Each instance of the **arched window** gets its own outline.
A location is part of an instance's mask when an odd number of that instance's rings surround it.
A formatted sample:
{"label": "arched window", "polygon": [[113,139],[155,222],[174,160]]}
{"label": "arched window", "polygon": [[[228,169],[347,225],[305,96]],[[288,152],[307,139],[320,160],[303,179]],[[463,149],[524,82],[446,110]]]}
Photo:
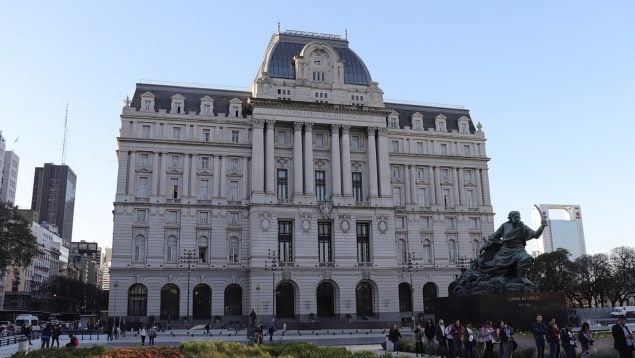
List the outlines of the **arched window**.
{"label": "arched window", "polygon": [[436,301],[438,294],[438,290],[435,284],[431,282],[427,282],[423,287],[423,297],[424,313],[427,314],[434,313],[436,306]]}
{"label": "arched window", "polygon": [[242,291],[241,287],[237,284],[231,284],[226,287],[224,295],[224,314],[229,316],[234,315],[238,316],[242,314]]}
{"label": "arched window", "polygon": [[128,291],[128,316],[146,316],[147,312],[147,288],[143,285],[138,283],[131,286]]}
{"label": "arched window", "polygon": [[206,263],[207,261],[208,245],[208,241],[207,237],[203,236],[201,236],[198,240],[198,253],[199,261],[202,263]]}
{"label": "arched window", "polygon": [[448,240],[448,241],[449,261],[453,263],[456,262],[457,256],[457,251],[456,242],[453,240]]}
{"label": "arched window", "polygon": [[373,290],[370,283],[364,281],[359,283],[356,289],[356,312],[358,316],[373,316]]}
{"label": "arched window", "polygon": [[423,263],[426,264],[432,264],[433,262],[433,255],[432,244],[430,240],[427,239],[423,241]]}
{"label": "arched window", "polygon": [[178,287],[174,284],[167,284],[161,288],[160,314],[160,318],[170,320],[179,318],[179,291]]}
{"label": "arched window", "polygon": [[397,260],[399,265],[405,265],[407,262],[407,257],[406,244],[405,240],[401,239],[397,240]]}
{"label": "arched window", "polygon": [[239,261],[239,241],[237,238],[233,237],[229,240],[228,250],[229,248],[228,257],[228,261],[231,263],[238,263]]}
{"label": "arched window", "polygon": [[133,255],[133,261],[136,262],[145,262],[146,242],[145,237],[142,235],[137,235],[134,240]]}
{"label": "arched window", "polygon": [[172,235],[170,236],[169,236],[166,242],[166,262],[171,263],[176,263],[177,261],[178,247],[178,242],[176,236]]}
{"label": "arched window", "polygon": [[400,283],[398,287],[399,297],[399,312],[408,312],[412,311],[412,293],[411,286],[407,283]]}

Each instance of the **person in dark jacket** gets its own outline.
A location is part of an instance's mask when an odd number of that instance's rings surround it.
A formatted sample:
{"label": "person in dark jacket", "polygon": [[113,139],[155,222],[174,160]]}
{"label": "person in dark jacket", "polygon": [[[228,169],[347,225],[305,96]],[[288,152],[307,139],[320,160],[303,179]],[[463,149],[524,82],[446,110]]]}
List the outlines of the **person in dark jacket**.
{"label": "person in dark jacket", "polygon": [[415,330],[414,328],[415,342],[415,357],[423,357],[423,343],[424,331],[419,322],[418,324],[417,322]]}
{"label": "person in dark jacket", "polygon": [[544,358],[545,344],[545,336],[547,328],[545,324],[542,321],[543,317],[540,315],[538,315],[535,322],[532,323],[531,329],[536,345],[538,358]]}
{"label": "person in dark jacket", "polygon": [[394,323],[389,331],[388,337],[389,341],[393,344],[393,351],[397,351],[397,346],[398,342],[401,337],[401,334],[396,324],[395,325]]}
{"label": "person in dark jacket", "polygon": [[578,339],[581,344],[582,353],[581,351],[581,357],[590,357],[590,346],[593,345],[594,341],[591,334],[590,327],[588,322],[584,322],[579,333]]}
{"label": "person in dark jacket", "polygon": [[614,347],[618,352],[621,358],[631,358],[633,350],[634,344],[633,338],[632,334],[629,329],[626,325],[626,318],[622,316],[618,318],[618,322],[613,326],[611,331],[614,341]]}
{"label": "person in dark jacket", "polygon": [[427,340],[427,345],[428,355],[432,355],[436,349],[435,338],[435,336],[436,330],[433,322],[432,319],[428,319],[424,328],[424,333]]}
{"label": "person in dark jacket", "polygon": [[50,346],[53,348],[53,346],[56,342],[57,344],[57,348],[59,348],[59,338],[61,334],[61,328],[59,324],[55,324],[52,328],[52,333],[51,337],[52,337]]}
{"label": "person in dark jacket", "polygon": [[439,319],[437,326],[435,328],[435,333],[437,340],[439,344],[439,352],[442,357],[448,357],[449,355],[446,332],[446,327],[444,323],[443,319]]}
{"label": "person in dark jacket", "polygon": [[41,349],[45,348],[49,348],[49,343],[52,333],[52,329],[50,324],[47,324],[41,333]]}
{"label": "person in dark jacket", "polygon": [[550,350],[549,357],[551,358],[555,358],[559,357],[561,345],[560,347],[560,331],[556,323],[555,318],[552,318],[549,324],[547,335],[547,340],[549,344],[549,352]]}
{"label": "person in dark jacket", "polygon": [[564,350],[568,358],[576,358],[576,352],[575,335],[572,329],[573,324],[572,321],[569,321],[566,327],[562,329],[560,335],[562,347]]}

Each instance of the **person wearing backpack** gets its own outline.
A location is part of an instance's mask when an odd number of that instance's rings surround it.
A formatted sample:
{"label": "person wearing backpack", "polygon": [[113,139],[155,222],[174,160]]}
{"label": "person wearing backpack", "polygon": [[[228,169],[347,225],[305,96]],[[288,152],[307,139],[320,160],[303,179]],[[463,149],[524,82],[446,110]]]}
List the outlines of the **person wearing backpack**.
{"label": "person wearing backpack", "polygon": [[420,323],[417,323],[416,327],[414,331],[415,337],[415,357],[419,357],[419,356],[423,357],[423,342],[424,332],[422,328]]}
{"label": "person wearing backpack", "polygon": [[149,340],[149,344],[150,346],[154,346],[155,344],[155,339],[157,335],[157,332],[155,327],[154,326],[150,328],[148,334]]}
{"label": "person wearing backpack", "polygon": [[393,344],[393,351],[396,352],[397,350],[397,346],[398,342],[401,337],[401,334],[396,324],[393,324],[393,325],[389,331],[388,337],[389,341]]}
{"label": "person wearing backpack", "polygon": [[568,358],[576,358],[576,348],[575,337],[574,333],[572,329],[572,323],[573,322],[569,321],[566,327],[562,329],[560,335],[562,344],[562,348],[563,348]]}

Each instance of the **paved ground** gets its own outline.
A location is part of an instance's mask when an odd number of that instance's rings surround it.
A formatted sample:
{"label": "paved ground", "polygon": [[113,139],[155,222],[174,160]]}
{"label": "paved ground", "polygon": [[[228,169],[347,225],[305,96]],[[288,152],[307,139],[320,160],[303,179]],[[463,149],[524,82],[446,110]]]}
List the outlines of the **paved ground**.
{"label": "paved ground", "polygon": [[[368,350],[379,354],[384,352],[380,345],[385,339],[386,333],[382,330],[363,331],[347,330],[334,332],[326,330],[322,331],[299,331],[287,332],[283,335],[279,330],[274,336],[274,342],[281,342],[304,341],[312,342],[318,345],[333,346],[343,346],[352,351]],[[242,342],[247,342],[245,329],[241,331],[227,330],[212,330],[210,336],[205,335],[203,331],[199,330],[186,331],[182,330],[175,330],[171,332],[159,332],[155,344],[160,345],[178,346],[182,341],[197,341],[212,340]],[[92,345],[102,345],[110,347],[120,347],[141,346],[141,341],[139,337],[129,333],[126,337],[112,341],[108,341],[106,336],[102,335],[97,336],[79,335],[81,348]],[[0,347],[0,357],[7,357],[17,352],[19,348],[18,344]],[[41,340],[32,340],[31,350],[40,349]],[[70,341],[68,336],[61,336],[59,346],[63,346]],[[415,355],[399,352],[399,356],[409,357]],[[264,342],[268,343],[268,336]]]}

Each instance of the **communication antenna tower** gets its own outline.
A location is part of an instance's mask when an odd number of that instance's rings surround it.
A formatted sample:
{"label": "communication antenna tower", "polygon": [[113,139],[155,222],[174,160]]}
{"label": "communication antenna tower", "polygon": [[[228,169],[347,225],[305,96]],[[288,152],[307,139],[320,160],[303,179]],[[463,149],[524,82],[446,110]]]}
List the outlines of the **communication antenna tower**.
{"label": "communication antenna tower", "polygon": [[66,105],[65,115],[64,128],[63,146],[62,150],[62,154],[61,163],[63,166],[65,163],[66,148],[67,136],[67,130],[68,110],[68,102]]}

